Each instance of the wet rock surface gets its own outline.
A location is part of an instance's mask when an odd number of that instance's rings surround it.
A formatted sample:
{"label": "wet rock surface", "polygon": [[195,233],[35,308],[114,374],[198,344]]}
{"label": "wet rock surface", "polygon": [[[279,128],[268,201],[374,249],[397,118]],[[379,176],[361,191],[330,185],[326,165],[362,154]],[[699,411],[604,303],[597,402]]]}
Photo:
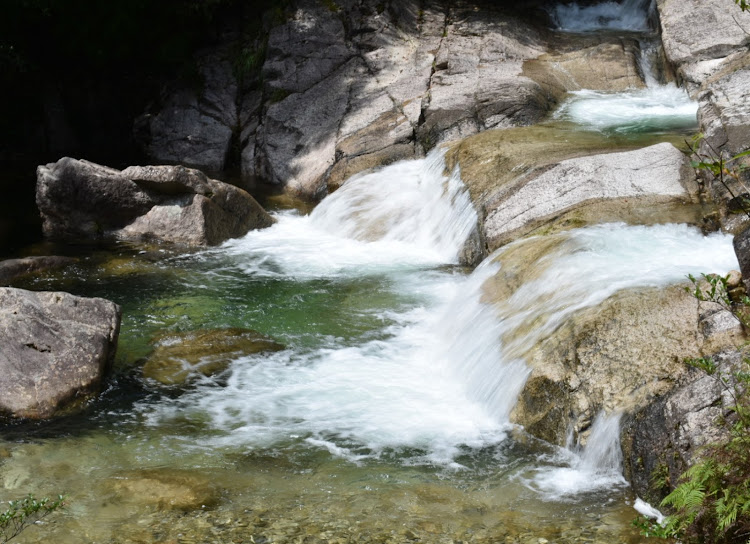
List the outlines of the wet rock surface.
{"label": "wet rock surface", "polygon": [[598,137],[591,135],[579,136],[556,130],[531,127],[493,133],[489,132],[460,142],[448,151],[447,163],[458,165],[475,206],[479,210],[482,234],[488,253],[521,236],[540,230],[613,221],[623,221],[634,224],[650,224],[670,222],[700,222],[701,216],[697,198],[698,188],[686,157],[670,143],[664,143],[632,151],[576,156],[597,150],[606,151]]}
{"label": "wet rock surface", "polygon": [[231,185],[208,178],[200,172],[179,166],[130,167],[122,171],[86,161],[65,157],[54,163],[38,167],[36,200],[43,219],[43,231],[48,238],[56,240],[94,240],[109,237],[124,239],[153,239],[195,246],[216,245],[230,238],[242,236],[250,230],[270,226],[274,221],[248,193]]}
{"label": "wet rock surface", "polygon": [[33,292],[10,288],[0,288],[0,370],[0,415],[21,418],[39,419],[48,418],[99,391],[104,377],[114,359],[120,324],[120,308],[112,302],[97,298],[83,298],[60,292]]}
{"label": "wet rock surface", "polygon": [[278,351],[284,349],[282,345],[259,333],[248,329],[231,328],[233,329],[201,330],[175,334],[166,334],[156,341],[156,348],[143,367],[143,376],[168,385],[184,384],[191,379],[201,375],[210,376],[220,373],[236,358],[257,353]]}

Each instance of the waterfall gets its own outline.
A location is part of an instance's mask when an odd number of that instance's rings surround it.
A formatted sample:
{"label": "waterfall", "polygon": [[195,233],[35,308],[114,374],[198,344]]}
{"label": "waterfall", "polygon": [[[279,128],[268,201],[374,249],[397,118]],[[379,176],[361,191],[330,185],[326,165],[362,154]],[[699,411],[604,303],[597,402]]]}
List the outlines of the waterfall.
{"label": "waterfall", "polygon": [[380,241],[404,244],[417,248],[429,248],[439,254],[444,262],[455,263],[458,252],[478,223],[476,214],[456,168],[451,176],[445,176],[444,150],[436,149],[424,159],[400,162],[378,171],[355,176],[347,181],[342,187],[323,201],[310,215],[311,225],[341,237],[362,241]]}
{"label": "waterfall", "polygon": [[571,449],[560,450],[552,461],[567,466],[538,468],[533,472],[533,476],[527,480],[527,485],[539,492],[549,500],[563,500],[583,493],[627,485],[622,475],[622,456],[620,444],[620,413],[609,414],[601,413],[595,419],[585,446]]}
{"label": "waterfall", "polygon": [[631,134],[691,130],[696,128],[698,104],[690,98],[685,90],[679,88],[673,83],[661,84],[654,61],[660,46],[649,32],[650,11],[655,9],[653,2],[638,0],[626,0],[622,3],[604,2],[581,7],[577,3],[556,5],[551,15],[561,31],[570,32],[588,32],[606,30],[636,31],[640,33],[639,41],[641,52],[638,65],[646,86],[642,89],[634,89],[615,93],[584,89],[572,92],[570,98],[554,113],[554,118],[571,121],[587,129],[608,133]]}
{"label": "waterfall", "polygon": [[477,215],[457,171],[445,176],[444,151],[435,149],[424,159],[399,162],[370,173],[355,176],[321,202],[308,217],[289,212],[276,215],[277,223],[270,228],[251,232],[244,238],[227,242],[221,250],[238,258],[240,266],[253,276],[310,278],[376,274],[389,270],[457,263],[459,255],[467,239],[477,226]]}
{"label": "waterfall", "polygon": [[564,4],[559,4],[550,10],[550,15],[560,30],[571,32],[586,32],[606,30],[635,31],[640,32],[649,31],[649,14],[652,4],[651,0],[624,0],[623,2],[607,1],[589,5],[581,6],[575,2]]}

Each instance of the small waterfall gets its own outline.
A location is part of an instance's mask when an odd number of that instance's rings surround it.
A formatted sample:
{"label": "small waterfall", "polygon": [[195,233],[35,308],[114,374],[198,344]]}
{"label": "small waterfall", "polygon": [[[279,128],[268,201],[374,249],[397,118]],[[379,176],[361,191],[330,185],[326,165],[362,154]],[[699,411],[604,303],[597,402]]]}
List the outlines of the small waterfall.
{"label": "small waterfall", "polygon": [[652,4],[651,0],[626,0],[622,2],[608,1],[582,6],[575,2],[564,4],[558,4],[549,13],[559,29],[568,32],[588,32],[606,30],[611,30],[644,32],[649,30],[649,14]]}
{"label": "small waterfall", "polygon": [[554,113],[554,118],[571,121],[589,130],[618,134],[656,133],[696,129],[698,104],[690,98],[685,90],[679,88],[673,83],[663,84],[657,69],[660,45],[649,31],[650,14],[655,8],[653,1],[627,0],[621,3],[610,1],[580,7],[577,3],[557,5],[551,15],[562,32],[589,32],[607,30],[636,31],[641,34],[639,41],[641,53],[637,62],[646,87],[615,93],[584,89],[570,93],[571,97]]}
{"label": "small waterfall", "polygon": [[445,262],[456,262],[457,254],[477,224],[477,216],[456,168],[451,176],[445,176],[444,150],[435,149],[424,159],[399,162],[377,171],[353,177],[315,208],[310,217],[313,226],[345,238],[368,242],[379,241],[401,243],[420,248],[431,248],[443,257]]}
{"label": "small waterfall", "polygon": [[527,484],[550,500],[559,500],[574,497],[579,494],[598,490],[605,490],[617,486],[625,486],[626,482],[622,475],[622,456],[620,444],[620,413],[608,414],[600,413],[594,421],[585,447],[563,450],[551,461],[569,465],[564,467],[546,467],[537,469]]}
{"label": "small waterfall", "polygon": [[321,202],[308,217],[289,213],[277,215],[277,223],[270,228],[251,232],[244,238],[227,242],[222,249],[241,259],[241,266],[253,276],[262,276],[308,278],[376,274],[389,270],[457,263],[459,254],[471,233],[477,228],[477,215],[457,171],[445,176],[444,150],[435,149],[424,159],[398,162],[373,172],[355,176]]}

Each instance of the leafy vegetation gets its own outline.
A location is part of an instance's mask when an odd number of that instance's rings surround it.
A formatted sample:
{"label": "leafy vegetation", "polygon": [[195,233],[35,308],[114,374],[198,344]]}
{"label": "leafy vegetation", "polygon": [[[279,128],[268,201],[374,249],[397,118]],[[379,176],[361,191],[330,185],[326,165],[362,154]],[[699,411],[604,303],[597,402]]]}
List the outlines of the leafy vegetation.
{"label": "leafy vegetation", "polygon": [[64,496],[60,495],[57,499],[53,500],[46,498],[36,500],[33,495],[29,494],[26,498],[8,502],[8,508],[4,511],[0,513],[0,544],[4,544],[10,541],[16,537],[30,525],[39,521],[55,511],[65,507]]}
{"label": "leafy vegetation", "polygon": [[[660,506],[671,508],[673,513],[660,524],[640,519],[635,522],[644,535],[666,538],[678,538],[685,542],[728,544],[750,543],[750,359],[746,355],[746,345],[738,348],[742,357],[737,367],[725,368],[709,357],[690,359],[685,362],[715,379],[731,400],[728,413],[720,423],[725,428],[727,439],[723,442],[706,446],[701,453],[700,459],[681,476],[678,485],[663,500]],[[750,320],[744,309],[750,304],[750,298],[744,296],[739,300],[733,300],[729,293],[729,276],[703,275],[702,280],[689,275],[693,286],[687,290],[700,301],[714,303],[727,310],[745,327],[750,326]]]}
{"label": "leafy vegetation", "polygon": [[[747,165],[742,162],[742,158],[750,156],[750,149],[731,156],[726,156],[724,152],[716,150],[705,140],[703,134],[699,134],[690,142],[686,142],[695,160],[691,162],[693,167],[710,175],[722,185],[732,197],[737,207],[741,210],[750,218],[750,189],[744,184],[743,176],[747,169]],[[738,194],[738,189],[743,192]]]}

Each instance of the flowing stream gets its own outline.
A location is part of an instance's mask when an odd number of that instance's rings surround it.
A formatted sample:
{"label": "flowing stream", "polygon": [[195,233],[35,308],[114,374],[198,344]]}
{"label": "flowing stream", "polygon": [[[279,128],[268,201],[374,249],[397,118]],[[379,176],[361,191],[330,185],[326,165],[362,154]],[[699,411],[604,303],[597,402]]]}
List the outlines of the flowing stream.
{"label": "flowing stream", "polygon": [[[686,226],[630,227],[616,223],[564,233],[539,274],[532,274],[511,299],[495,304],[482,303],[483,285],[497,271],[502,249],[469,274],[456,259],[477,219],[457,175],[446,176],[439,152],[425,159],[399,163],[349,181],[309,215],[280,211],[277,224],[215,249],[190,255],[171,255],[159,249],[121,247],[118,255],[88,253],[74,273],[37,279],[35,286],[110,297],[124,306],[118,380],[86,413],[46,425],[11,428],[0,448],[2,499],[33,489],[39,494],[69,493],[70,507],[43,527],[27,531],[18,542],[207,542],[220,533],[222,541],[303,542],[436,542],[473,541],[637,542],[640,538],[630,526],[632,500],[620,472],[617,414],[601,415],[585,448],[558,449],[534,440],[510,423],[509,415],[528,372],[522,355],[577,309],[598,303],[621,288],[679,282],[687,273],[722,272],[737,266],[729,236],[705,236]],[[149,355],[154,337],[167,332],[236,326],[253,328],[284,344],[282,351],[235,357],[227,370],[211,377],[197,375],[187,386],[167,387],[140,378],[141,358]],[[184,513],[180,504],[199,501]],[[516,250],[529,240],[507,246]]]}
{"label": "flowing stream", "polygon": [[[184,255],[159,247],[120,244],[105,251],[81,247],[79,264],[68,272],[31,279],[26,287],[110,298],[123,306],[123,321],[115,377],[106,392],[82,413],[46,423],[9,426],[0,440],[0,500],[66,493],[69,507],[18,537],[18,543],[376,542],[483,543],[634,543],[643,541],[631,524],[634,500],[622,476],[619,437],[620,413],[598,415],[585,444],[558,448],[534,439],[511,423],[511,412],[530,371],[524,357],[576,311],[595,306],[622,289],[665,286],[683,281],[687,274],[724,273],[737,266],[729,235],[705,235],[687,225],[635,226],[607,224],[555,234],[556,243],[524,276],[511,297],[487,302],[487,281],[497,273],[506,251],[522,251],[535,240],[524,238],[497,251],[472,272],[458,264],[458,256],[478,219],[457,172],[446,176],[442,155],[435,151],[425,159],[401,162],[351,179],[306,216],[295,211],[276,211],[277,224],[210,250]],[[681,90],[648,77],[646,89],[610,94],[579,90],[558,112],[558,117],[602,133],[682,130],[695,125],[695,106]],[[207,376],[196,372],[184,385],[166,386],[142,377],[142,366],[164,334],[233,327],[254,329],[284,345],[280,351],[232,356],[226,370]],[[645,37],[650,25],[645,4],[639,0],[582,7],[569,3],[552,13],[562,30],[572,32],[625,30]],[[646,44],[640,68],[650,75],[651,55]]]}

